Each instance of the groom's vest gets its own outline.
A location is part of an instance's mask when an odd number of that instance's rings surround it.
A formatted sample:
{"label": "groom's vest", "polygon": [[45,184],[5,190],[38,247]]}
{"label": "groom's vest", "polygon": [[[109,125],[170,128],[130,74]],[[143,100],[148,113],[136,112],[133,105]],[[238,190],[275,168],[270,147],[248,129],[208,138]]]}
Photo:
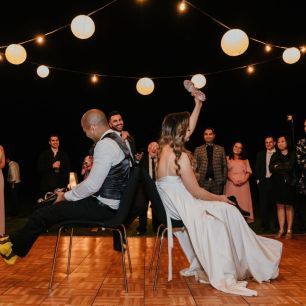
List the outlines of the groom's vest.
{"label": "groom's vest", "polygon": [[112,166],[110,170],[99,191],[95,193],[95,196],[98,196],[109,199],[120,200],[124,189],[125,189],[129,177],[130,169],[130,153],[125,143],[119,135],[115,133],[109,133],[104,136],[101,140],[105,138],[110,138],[115,141],[123,152],[125,156],[123,160],[119,164]]}

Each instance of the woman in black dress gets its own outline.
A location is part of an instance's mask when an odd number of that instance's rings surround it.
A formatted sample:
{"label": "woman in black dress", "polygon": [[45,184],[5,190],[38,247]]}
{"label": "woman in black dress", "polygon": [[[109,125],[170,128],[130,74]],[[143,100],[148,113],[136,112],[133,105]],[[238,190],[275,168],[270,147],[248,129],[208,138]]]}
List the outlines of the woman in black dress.
{"label": "woman in black dress", "polygon": [[272,174],[271,178],[272,180],[272,188],[273,194],[277,207],[277,211],[279,226],[279,231],[275,238],[280,238],[284,235],[285,220],[287,223],[287,232],[284,239],[292,239],[292,227],[294,215],[294,210],[293,206],[295,202],[296,192],[296,179],[295,166],[296,158],[295,153],[288,148],[288,138],[285,136],[280,136],[277,140],[277,145],[278,151],[272,155],[270,163],[269,168]]}

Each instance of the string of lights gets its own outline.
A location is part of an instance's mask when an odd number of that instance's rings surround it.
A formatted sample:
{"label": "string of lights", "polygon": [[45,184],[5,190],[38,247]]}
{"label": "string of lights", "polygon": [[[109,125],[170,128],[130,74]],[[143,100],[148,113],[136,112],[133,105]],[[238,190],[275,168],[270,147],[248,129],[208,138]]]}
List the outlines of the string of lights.
{"label": "string of lights", "polygon": [[[5,48],[5,53],[0,52],[0,61],[5,58],[10,64],[18,65],[26,62],[37,67],[37,73],[41,78],[45,78],[50,74],[50,69],[55,70],[86,75],[90,77],[91,82],[95,83],[99,82],[99,78],[111,78],[134,79],[138,80],[136,87],[140,94],[147,95],[153,92],[154,88],[154,84],[153,80],[161,79],[190,78],[196,88],[200,89],[206,85],[206,76],[243,69],[245,69],[249,75],[255,72],[255,66],[263,64],[280,59],[280,56],[273,59],[265,60],[237,67],[202,73],[194,74],[141,77],[137,76],[102,74],[78,71],[78,70],[40,64],[35,62],[26,60],[27,54],[23,45],[30,42],[35,41],[39,44],[44,43],[46,37],[70,26],[72,32],[78,39],[88,39],[95,33],[95,22],[89,17],[101,11],[119,1],[120,0],[112,0],[103,6],[93,11],[86,15],[79,15],[74,18],[71,23],[57,28],[53,30],[16,44],[0,46],[0,50]],[[249,38],[246,33],[239,29],[232,29],[221,21],[199,8],[189,1],[183,0],[178,3],[178,9],[180,13],[186,12],[187,5],[191,7],[228,30],[223,36],[221,42],[221,48],[228,56],[237,56],[243,54],[247,49],[249,45],[249,39],[264,45],[267,52],[271,51],[272,47],[284,49],[282,57],[285,63],[290,64],[296,63],[305,51],[305,46],[299,48],[293,47],[288,48],[283,46],[264,42],[252,37]]]}

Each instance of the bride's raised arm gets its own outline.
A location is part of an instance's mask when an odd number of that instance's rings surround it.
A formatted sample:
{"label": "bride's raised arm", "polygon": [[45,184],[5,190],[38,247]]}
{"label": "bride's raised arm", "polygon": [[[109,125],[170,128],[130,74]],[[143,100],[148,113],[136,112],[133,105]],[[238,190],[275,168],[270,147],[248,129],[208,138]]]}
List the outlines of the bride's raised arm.
{"label": "bride's raised arm", "polygon": [[192,113],[190,116],[189,125],[189,129],[187,132],[187,137],[189,138],[191,136],[195,129],[198,119],[203,102],[200,100],[199,100],[197,95],[194,96],[195,105]]}

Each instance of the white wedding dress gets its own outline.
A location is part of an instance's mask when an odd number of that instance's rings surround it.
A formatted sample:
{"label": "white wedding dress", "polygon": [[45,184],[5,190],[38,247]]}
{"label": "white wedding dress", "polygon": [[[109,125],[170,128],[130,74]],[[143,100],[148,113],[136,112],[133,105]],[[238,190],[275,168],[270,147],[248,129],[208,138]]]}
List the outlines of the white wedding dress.
{"label": "white wedding dress", "polygon": [[[166,210],[168,223],[168,245],[173,247],[172,232],[170,218],[175,219],[181,219],[187,228],[194,251],[201,266],[207,274],[210,284],[217,289],[223,292],[247,296],[252,296],[257,295],[256,291],[246,288],[247,284],[246,279],[252,276],[257,282],[268,281],[277,277],[279,272],[279,266],[282,250],[282,245],[279,241],[259,236],[255,234],[246,222],[236,207],[227,203],[215,201],[205,201],[194,198],[185,187],[179,176],[165,176],[158,179],[156,183],[159,193]],[[169,252],[169,270],[171,274],[171,252]]]}

